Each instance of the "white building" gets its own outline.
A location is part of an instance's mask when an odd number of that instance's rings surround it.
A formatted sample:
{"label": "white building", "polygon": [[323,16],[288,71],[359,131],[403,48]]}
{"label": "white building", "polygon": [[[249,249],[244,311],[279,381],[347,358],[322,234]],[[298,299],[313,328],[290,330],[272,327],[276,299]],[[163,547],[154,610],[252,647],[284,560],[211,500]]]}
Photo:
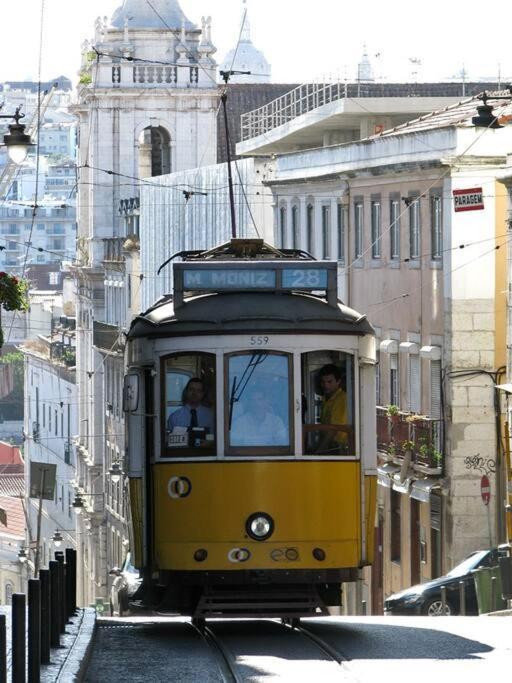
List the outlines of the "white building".
{"label": "white building", "polygon": [[140,297],[140,280],[138,270],[138,207],[140,188],[147,184],[141,179],[213,164],[216,160],[218,91],[210,19],[203,19],[199,29],[185,17],[177,1],[154,0],[152,8],[144,0],[125,0],[109,21],[97,20],[94,40],[84,46],[78,101],[74,109],[79,118],[80,134],[79,162],[80,174],[78,249],[75,273],[78,294],[77,367],[80,402],[78,449],[79,459],[79,485],[90,496],[92,527],[87,547],[79,551],[79,563],[87,558],[92,571],[82,597],[85,604],[108,594],[107,570],[122,563],[127,539],[124,481],[114,486],[107,477],[113,462],[122,462],[124,450],[124,432],[121,402],[123,367],[122,334]]}
{"label": "white building", "polygon": [[40,546],[40,567],[45,567],[56,549],[52,539],[57,530],[63,538],[63,547],[76,548],[76,521],[72,506],[75,488],[77,458],[73,439],[78,431],[78,399],[75,368],[76,362],[75,333],[76,321],[74,317],[61,316],[53,320],[53,332],[47,336],[40,335],[35,339],[28,341],[21,347],[25,357],[25,431],[26,500],[29,525],[27,543],[33,551],[29,559],[34,564],[37,536],[39,499],[29,497],[30,487],[30,468],[32,462],[56,465],[56,483],[54,500],[43,500],[41,523]]}
{"label": "white building", "polygon": [[[505,259],[508,240],[504,197],[497,180],[506,164],[506,151],[512,148],[512,127],[507,124],[503,130],[483,130],[471,124],[480,100],[475,98],[363,140],[276,156],[272,179],[264,183],[274,196],[275,212],[274,227],[277,246],[302,248],[320,259],[338,259],[341,298],[351,307],[367,314],[380,339],[378,437],[380,463],[379,538],[377,567],[384,566],[384,577],[374,576],[374,591],[368,598],[376,614],[383,597],[375,587],[382,584],[387,595],[409,585],[441,575],[469,553],[504,541],[504,476],[498,424],[501,418],[497,407],[495,385],[504,379],[505,349]],[[489,476],[494,496],[490,503],[491,525],[479,491],[482,474]],[[390,432],[385,405],[400,407],[399,426]],[[259,144],[271,153],[271,140],[260,138],[239,145],[253,149]],[[280,137],[294,127],[292,122],[273,134],[277,150]],[[403,445],[415,442],[406,462]],[[321,132],[321,112],[311,123]]]}

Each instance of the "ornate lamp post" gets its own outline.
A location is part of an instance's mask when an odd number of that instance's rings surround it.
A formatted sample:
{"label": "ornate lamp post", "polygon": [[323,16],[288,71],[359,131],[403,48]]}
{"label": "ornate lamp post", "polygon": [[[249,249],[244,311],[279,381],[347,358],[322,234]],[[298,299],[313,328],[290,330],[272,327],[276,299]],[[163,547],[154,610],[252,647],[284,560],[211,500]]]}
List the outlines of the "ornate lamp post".
{"label": "ornate lamp post", "polygon": [[25,125],[20,123],[20,120],[26,116],[21,111],[21,106],[16,108],[14,114],[5,115],[0,113],[0,119],[14,119],[15,123],[9,125],[9,133],[4,136],[4,143],[8,150],[9,156],[14,163],[19,164],[24,161],[28,153],[30,147],[34,146],[30,136],[25,133]]}

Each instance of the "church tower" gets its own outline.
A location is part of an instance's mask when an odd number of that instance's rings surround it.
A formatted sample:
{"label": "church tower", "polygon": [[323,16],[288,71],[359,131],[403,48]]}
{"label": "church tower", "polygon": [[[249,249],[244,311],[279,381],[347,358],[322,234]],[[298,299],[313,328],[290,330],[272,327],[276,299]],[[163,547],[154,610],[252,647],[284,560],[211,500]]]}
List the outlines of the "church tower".
{"label": "church tower", "polygon": [[234,84],[241,83],[271,83],[271,66],[266,59],[263,53],[254,46],[251,37],[251,31],[250,22],[247,5],[247,0],[243,0],[243,7],[242,20],[243,24],[238,49],[232,49],[226,56],[220,69],[226,71],[232,70],[243,71],[250,71],[249,75],[235,75],[231,77],[230,82]]}
{"label": "church tower", "polygon": [[87,526],[81,529],[78,567],[81,604],[108,597],[107,571],[122,562],[128,543],[125,518],[125,484],[111,482],[108,474],[114,463],[123,468],[124,446],[122,395],[124,336],[140,291],[141,277],[157,275],[137,273],[139,188],[148,178],[216,163],[218,90],[210,18],[203,18],[199,28],[186,17],[177,0],[125,0],[110,19],[100,17],[96,22],[94,39],[82,45],[82,64],[75,111],[79,119],[78,229],[77,260],[74,270],[77,294],[77,373],[80,431],[77,441],[77,493],[85,500]]}

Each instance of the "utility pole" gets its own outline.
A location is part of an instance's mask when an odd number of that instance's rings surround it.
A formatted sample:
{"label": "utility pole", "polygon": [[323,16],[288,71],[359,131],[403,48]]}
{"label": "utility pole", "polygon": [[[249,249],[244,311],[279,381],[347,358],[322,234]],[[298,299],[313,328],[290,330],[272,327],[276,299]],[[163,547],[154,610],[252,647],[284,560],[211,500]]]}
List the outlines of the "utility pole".
{"label": "utility pole", "polygon": [[234,75],[250,75],[251,71],[240,71],[230,70],[228,71],[220,71],[220,74],[226,85],[224,92],[221,97],[223,108],[225,128],[228,171],[228,179],[230,200],[231,222],[231,228],[232,238],[236,239],[237,235],[236,216],[234,196],[233,177],[232,179],[231,154],[229,128],[227,109],[227,87],[230,77]]}

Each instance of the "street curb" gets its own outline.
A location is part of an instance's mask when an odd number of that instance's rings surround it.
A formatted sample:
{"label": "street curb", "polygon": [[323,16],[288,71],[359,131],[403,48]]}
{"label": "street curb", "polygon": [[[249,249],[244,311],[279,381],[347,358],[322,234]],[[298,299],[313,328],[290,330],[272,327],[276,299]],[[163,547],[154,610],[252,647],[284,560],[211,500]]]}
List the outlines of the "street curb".
{"label": "street curb", "polygon": [[58,676],[55,683],[80,683],[84,680],[92,648],[96,627],[96,610],[92,608],[87,608],[83,610],[83,616],[77,636],[70,650],[65,663]]}

